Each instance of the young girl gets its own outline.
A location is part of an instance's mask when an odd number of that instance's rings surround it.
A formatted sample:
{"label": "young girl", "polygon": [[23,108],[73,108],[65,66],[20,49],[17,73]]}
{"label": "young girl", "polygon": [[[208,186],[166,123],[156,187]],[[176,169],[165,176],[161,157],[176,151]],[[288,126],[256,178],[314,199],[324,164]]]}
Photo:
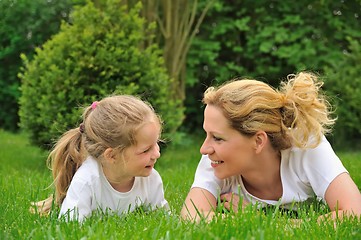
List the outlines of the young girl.
{"label": "young girl", "polygon": [[211,87],[205,92],[203,101],[206,105],[204,112],[204,122],[203,127],[206,133],[206,137],[200,151],[203,155],[197,169],[192,187],[186,199],[181,213],[184,219],[199,219],[199,217],[212,217],[218,201],[223,202],[225,208],[236,211],[241,207],[248,204],[256,204],[260,206],[275,205],[283,208],[297,210],[295,203],[303,202],[315,196],[324,200],[331,210],[329,216],[333,218],[340,218],[344,215],[361,217],[361,196],[360,191],[335,153],[324,135],[329,132],[335,120],[330,117],[328,105],[323,95],[318,92],[321,84],[315,75],[308,73],[301,73],[296,75],[290,75],[288,81],[282,84],[279,91],[262,82],[254,80],[235,80],[227,83],[217,88]]}
{"label": "young girl", "polygon": [[[82,221],[86,217],[90,216],[94,210],[119,214],[128,213],[139,207],[144,207],[150,210],[162,207],[168,208],[168,204],[164,197],[163,186],[161,178],[154,166],[160,155],[160,151],[158,143],[161,132],[161,121],[150,105],[133,96],[120,95],[108,97],[87,107],[83,115],[83,121],[80,126],[65,133],[56,144],[48,159],[51,163],[55,187],[55,202],[61,206],[59,217],[66,215],[67,219]],[[42,213],[49,211],[53,198],[49,198],[44,201],[37,202],[38,210]]]}

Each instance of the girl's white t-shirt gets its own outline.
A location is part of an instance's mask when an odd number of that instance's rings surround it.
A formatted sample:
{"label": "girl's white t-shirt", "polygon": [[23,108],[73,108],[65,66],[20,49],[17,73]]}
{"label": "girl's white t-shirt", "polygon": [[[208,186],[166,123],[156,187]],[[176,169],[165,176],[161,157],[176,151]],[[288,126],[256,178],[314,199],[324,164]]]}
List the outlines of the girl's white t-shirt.
{"label": "girl's white t-shirt", "polygon": [[168,203],[164,197],[163,182],[158,172],[154,168],[149,177],[136,177],[133,186],[131,190],[127,192],[119,192],[114,189],[107,180],[103,172],[100,164],[92,157],[88,157],[76,172],[68,189],[66,197],[61,206],[59,217],[66,214],[69,214],[69,219],[81,221],[95,210],[99,210],[103,212],[109,212],[119,214],[131,212],[140,207],[145,207],[145,209],[153,210],[157,208],[161,208],[169,209]]}
{"label": "girl's white t-shirt", "polygon": [[302,149],[294,147],[286,150],[281,151],[281,161],[280,172],[283,191],[282,197],[277,201],[257,198],[249,193],[244,186],[241,176],[233,177],[227,180],[218,179],[214,174],[214,170],[211,166],[210,161],[207,155],[203,155],[197,168],[192,188],[196,187],[208,190],[216,198],[221,194],[231,192],[238,194],[248,201],[254,204],[257,203],[263,206],[268,204],[275,205],[281,205],[286,208],[292,208],[295,202],[303,202],[315,196],[320,199],[324,199],[325,193],[329,185],[338,175],[347,171],[338,157],[337,157],[327,139],[323,136],[321,143],[316,148],[308,149]]}

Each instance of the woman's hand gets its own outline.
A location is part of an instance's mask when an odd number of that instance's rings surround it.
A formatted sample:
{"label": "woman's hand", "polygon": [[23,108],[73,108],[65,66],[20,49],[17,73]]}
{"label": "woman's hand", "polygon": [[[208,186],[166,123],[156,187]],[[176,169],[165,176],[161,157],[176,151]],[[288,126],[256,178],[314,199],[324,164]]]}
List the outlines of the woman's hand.
{"label": "woman's hand", "polygon": [[[221,194],[220,199],[223,205],[227,210],[235,212],[238,212],[239,207],[241,207],[243,208],[249,204],[249,202],[242,197],[232,192],[229,193]],[[238,206],[241,202],[242,206]]]}

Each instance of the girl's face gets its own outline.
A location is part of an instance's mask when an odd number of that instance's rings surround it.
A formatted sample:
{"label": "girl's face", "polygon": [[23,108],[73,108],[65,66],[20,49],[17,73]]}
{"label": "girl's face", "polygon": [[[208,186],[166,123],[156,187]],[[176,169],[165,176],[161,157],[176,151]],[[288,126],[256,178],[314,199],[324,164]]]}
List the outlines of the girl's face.
{"label": "girl's face", "polygon": [[158,143],[160,135],[160,127],[158,123],[150,122],[145,124],[136,132],[135,137],[137,144],[129,147],[124,151],[124,159],[117,162],[119,166],[119,174],[124,174],[130,177],[139,176],[145,177],[150,175],[153,168],[157,160],[160,156],[160,149]]}
{"label": "girl's face", "polygon": [[204,112],[204,122],[203,127],[206,133],[206,137],[203,144],[200,149],[201,154],[209,156],[216,177],[223,179],[236,175],[244,174],[254,169],[255,145],[253,137],[247,137],[241,134],[236,130],[230,127],[228,121],[219,108],[211,105],[207,105]]}

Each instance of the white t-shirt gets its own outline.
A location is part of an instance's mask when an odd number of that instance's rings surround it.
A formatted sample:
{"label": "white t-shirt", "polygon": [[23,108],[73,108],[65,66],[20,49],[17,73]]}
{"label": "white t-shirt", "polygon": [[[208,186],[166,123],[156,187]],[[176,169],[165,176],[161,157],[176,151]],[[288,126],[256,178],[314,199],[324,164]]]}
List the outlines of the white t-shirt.
{"label": "white t-shirt", "polygon": [[61,206],[59,217],[69,212],[70,219],[76,219],[81,221],[95,210],[100,210],[103,212],[110,212],[118,214],[127,213],[133,211],[138,207],[144,207],[150,210],[161,207],[169,209],[168,203],[164,197],[163,185],[162,180],[158,172],[154,168],[149,177],[136,177],[133,186],[131,190],[127,192],[119,192],[114,189],[107,180],[103,172],[100,164],[92,157],[88,157],[76,172],[72,180],[64,200]]}
{"label": "white t-shirt", "polygon": [[254,204],[257,203],[263,206],[268,204],[275,205],[281,205],[286,208],[290,208],[296,202],[302,202],[315,196],[319,198],[323,199],[326,191],[330,183],[340,174],[347,171],[340,160],[336,155],[326,138],[324,136],[321,142],[316,148],[310,149],[300,149],[295,147],[281,151],[281,163],[280,170],[283,193],[281,198],[277,201],[257,198],[249,193],[244,186],[241,176],[232,177],[231,181],[221,180],[216,177],[210,164],[210,161],[207,155],[202,156],[196,171],[194,181],[191,188],[198,187],[208,190],[216,198],[221,194],[231,192],[238,194],[248,201]]}

